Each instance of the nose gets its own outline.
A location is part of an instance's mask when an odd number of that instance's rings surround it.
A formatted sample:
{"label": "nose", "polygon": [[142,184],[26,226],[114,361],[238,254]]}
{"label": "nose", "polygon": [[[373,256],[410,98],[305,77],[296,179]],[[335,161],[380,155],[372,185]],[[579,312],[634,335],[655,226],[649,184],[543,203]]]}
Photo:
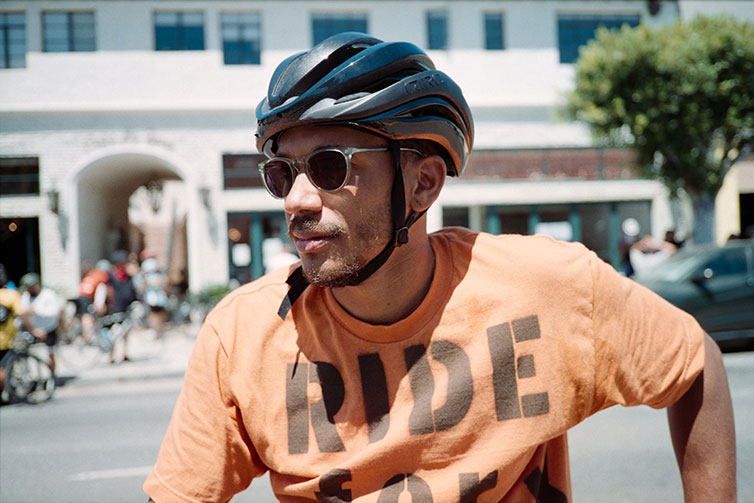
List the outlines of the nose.
{"label": "nose", "polygon": [[320,213],[322,207],[321,192],[312,184],[304,172],[299,172],[296,175],[289,193],[284,200],[284,209],[288,215]]}

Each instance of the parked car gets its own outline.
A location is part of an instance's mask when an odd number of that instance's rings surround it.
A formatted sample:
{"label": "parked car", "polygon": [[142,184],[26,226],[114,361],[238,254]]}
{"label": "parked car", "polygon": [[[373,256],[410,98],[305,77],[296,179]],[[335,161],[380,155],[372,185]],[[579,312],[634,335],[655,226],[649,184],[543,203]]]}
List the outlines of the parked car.
{"label": "parked car", "polygon": [[704,246],[684,248],[654,269],[635,279],[672,303],[693,315],[701,325],[723,349],[744,346],[754,349],[754,240],[735,240],[722,247]]}

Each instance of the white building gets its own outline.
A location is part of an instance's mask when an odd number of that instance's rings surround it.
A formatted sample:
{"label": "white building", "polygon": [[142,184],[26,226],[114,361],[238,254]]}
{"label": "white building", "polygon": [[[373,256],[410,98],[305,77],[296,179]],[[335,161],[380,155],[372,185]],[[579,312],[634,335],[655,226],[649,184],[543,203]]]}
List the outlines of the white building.
{"label": "white building", "polygon": [[[154,250],[177,282],[183,274],[192,290],[237,279],[244,281],[263,273],[263,241],[284,233],[282,204],[266,195],[256,174],[254,109],[264,95],[271,72],[283,58],[308,48],[332,31],[360,30],[386,40],[408,40],[427,50],[438,67],[459,82],[473,110],[476,128],[475,146],[466,176],[450,181],[428,219],[432,228],[455,223],[493,232],[548,232],[564,238],[581,240],[615,264],[621,237],[620,223],[633,216],[642,230],[660,236],[669,228],[689,225],[672,207],[661,184],[633,177],[626,152],[596,150],[584,126],[560,121],[556,113],[572,83],[575,51],[597,24],[644,23],[657,26],[702,12],[732,11],[754,19],[754,8],[750,2],[584,1],[239,1],[6,0],[0,3],[3,60],[0,69],[0,258],[15,279],[28,270],[41,271],[45,283],[74,296],[83,263],[92,263],[118,248]],[[722,204],[721,236],[737,230],[737,197],[734,204]],[[162,195],[159,211],[151,212],[145,186]],[[735,182],[730,190],[754,192],[754,182]]]}

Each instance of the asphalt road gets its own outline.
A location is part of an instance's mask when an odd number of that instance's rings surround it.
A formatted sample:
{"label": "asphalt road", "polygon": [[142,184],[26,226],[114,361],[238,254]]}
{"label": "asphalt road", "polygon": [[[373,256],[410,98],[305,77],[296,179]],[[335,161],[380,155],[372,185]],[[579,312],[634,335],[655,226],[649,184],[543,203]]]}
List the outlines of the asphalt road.
{"label": "asphalt road", "polygon": [[[147,501],[140,488],[155,458],[181,384],[180,377],[140,379],[132,376],[126,381],[113,380],[103,385],[69,383],[58,391],[51,402],[35,406],[13,405],[0,408],[0,503],[133,502]],[[680,482],[668,434],[664,412],[642,407],[629,409],[614,408],[590,418],[571,432],[570,437],[574,502],[607,502],[682,501]],[[754,352],[724,355],[733,394],[737,430],[739,502],[754,503]],[[265,478],[233,500],[242,503],[265,503],[275,501]]]}

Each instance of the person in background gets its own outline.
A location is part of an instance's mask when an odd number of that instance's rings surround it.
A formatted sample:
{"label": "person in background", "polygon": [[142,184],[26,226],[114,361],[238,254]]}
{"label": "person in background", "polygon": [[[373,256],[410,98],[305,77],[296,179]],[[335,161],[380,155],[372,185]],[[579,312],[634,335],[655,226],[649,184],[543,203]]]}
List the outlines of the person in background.
{"label": "person in background", "polygon": [[142,261],[139,274],[133,278],[138,293],[142,302],[149,310],[147,317],[148,325],[154,332],[155,338],[161,338],[165,323],[167,299],[167,277],[160,268],[156,258],[152,257],[148,257]]}
{"label": "person in background", "polygon": [[48,347],[51,366],[54,373],[56,364],[53,348],[57,341],[57,328],[59,324],[63,305],[62,300],[54,290],[42,286],[39,275],[35,273],[27,273],[20,279],[20,286],[22,290],[21,304],[23,312],[19,315],[23,322],[23,328],[29,332],[36,338],[45,342]]}
{"label": "person in background", "polygon": [[661,264],[677,252],[678,248],[675,244],[664,240],[662,241],[656,240],[649,235],[645,235],[644,237],[632,245],[629,250],[629,258],[631,266],[635,275],[640,275],[645,274]]}
{"label": "person in background", "polygon": [[[137,296],[132,278],[128,273],[129,254],[124,250],[116,250],[111,257],[111,267],[108,276],[108,284],[110,291],[109,314],[116,313],[127,313],[131,303],[137,300]],[[128,362],[127,349],[128,331],[123,338],[121,359]],[[113,346],[110,353],[110,359],[111,363],[115,363],[115,346]]]}
{"label": "person in background", "polygon": [[108,260],[104,259],[98,261],[92,269],[85,274],[80,283],[79,288],[79,295],[76,302],[77,308],[77,315],[81,318],[82,333],[87,341],[93,341],[95,337],[94,331],[95,321],[97,316],[104,316],[107,311],[107,286],[109,279],[109,272],[111,265]]}
{"label": "person in background", "polygon": [[126,271],[130,277],[135,278],[139,274],[141,270],[139,258],[139,254],[133,252],[129,252],[126,267]]}
{"label": "person in background", "polygon": [[[14,288],[10,288],[8,275],[3,264],[0,264],[0,362],[13,346],[14,339],[17,333],[16,318],[22,313],[21,294]],[[5,369],[0,367],[0,394],[4,390],[5,378]]]}

